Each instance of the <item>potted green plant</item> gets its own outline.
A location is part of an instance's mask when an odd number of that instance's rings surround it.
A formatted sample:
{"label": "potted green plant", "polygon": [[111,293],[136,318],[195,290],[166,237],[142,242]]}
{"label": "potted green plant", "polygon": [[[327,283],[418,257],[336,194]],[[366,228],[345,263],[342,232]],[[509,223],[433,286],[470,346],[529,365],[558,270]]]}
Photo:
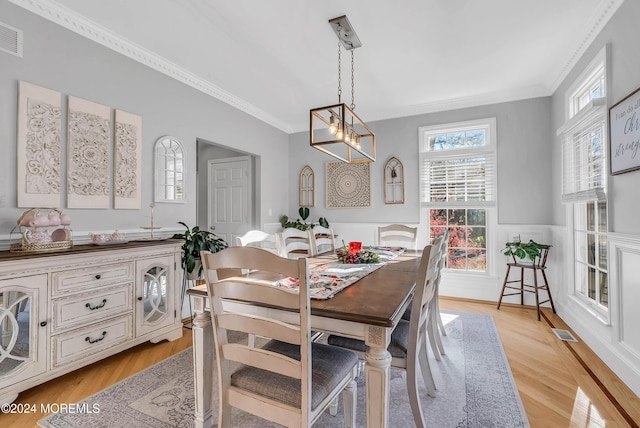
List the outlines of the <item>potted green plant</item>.
{"label": "potted green plant", "polygon": [[[308,223],[306,221],[310,214],[310,211],[308,207],[300,207],[298,212],[301,218],[302,219],[291,219],[286,215],[281,215],[280,222],[283,228],[295,228],[304,231],[313,228],[316,224],[312,222]],[[319,217],[318,224],[323,227],[327,228],[329,227],[329,223],[325,217]]]}
{"label": "potted green plant", "polygon": [[199,278],[202,274],[202,266],[200,262],[200,251],[206,250],[214,253],[222,250],[228,247],[227,243],[224,239],[220,238],[214,233],[210,231],[200,229],[198,225],[190,229],[184,222],[177,222],[187,228],[184,233],[174,234],[171,238],[184,240],[182,247],[182,266],[186,274]]}
{"label": "potted green plant", "polygon": [[524,261],[534,262],[542,256],[542,250],[552,247],[547,244],[541,244],[531,240],[528,242],[523,242],[519,241],[507,242],[505,247],[502,251],[505,256],[511,256],[514,260],[515,263],[517,258]]}

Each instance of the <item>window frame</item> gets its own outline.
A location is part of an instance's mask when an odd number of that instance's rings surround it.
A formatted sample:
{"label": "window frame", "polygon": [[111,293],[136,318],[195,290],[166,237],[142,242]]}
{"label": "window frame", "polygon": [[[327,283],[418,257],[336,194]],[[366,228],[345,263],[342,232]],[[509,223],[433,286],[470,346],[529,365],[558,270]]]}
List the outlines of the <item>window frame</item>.
{"label": "window frame", "polygon": [[[565,159],[561,161],[563,179],[561,193],[567,206],[567,226],[570,233],[567,266],[569,283],[568,290],[569,296],[588,313],[605,324],[610,324],[611,310],[611,294],[610,277],[611,258],[608,247],[608,239],[610,219],[608,193],[609,164],[607,158],[609,150],[608,119],[607,115],[608,95],[610,84],[609,61],[609,50],[606,44],[592,60],[565,93],[566,122],[558,131],[560,142],[564,144],[563,133],[580,131],[584,133],[588,124],[594,121],[583,121],[583,129],[577,129],[582,116],[601,115],[603,124],[601,139],[602,160],[601,177],[604,182],[600,188],[575,193],[567,198],[564,194]],[[604,237],[604,243],[607,253],[607,267],[603,270],[607,275],[607,286],[608,304],[606,308],[596,300],[589,297],[588,282],[583,284],[585,292],[582,291],[582,284],[577,283],[583,279],[588,281],[588,270],[590,266],[587,260],[582,260],[578,254],[580,244],[578,234],[584,235],[585,247],[587,243],[587,235],[592,233],[582,228],[576,218],[580,215],[586,220],[588,203],[595,203],[596,211],[599,202],[605,202],[607,223],[604,231],[600,231],[597,223],[593,233],[597,247],[599,237]],[[586,88],[593,86],[596,81],[603,85],[601,97],[582,104],[583,108],[579,110],[580,96],[587,93]],[[595,265],[599,266],[598,254],[600,250],[595,250]],[[581,265],[583,272],[577,271]],[[596,268],[596,275],[601,271]]]}
{"label": "window frame", "polygon": [[[495,237],[497,226],[496,218],[497,194],[497,146],[496,117],[419,127],[419,137],[418,142],[420,169],[418,176],[420,196],[421,218],[426,219],[426,229],[431,237],[430,211],[434,209],[455,210],[483,209],[485,214],[485,235],[486,267],[485,271],[472,270],[446,269],[449,274],[467,276],[471,275],[488,278],[495,275],[496,257]],[[478,155],[487,157],[490,163],[491,173],[488,179],[488,185],[491,198],[486,201],[472,201],[432,202],[427,199],[428,194],[424,187],[424,180],[423,167],[426,157],[430,160],[447,160],[459,158],[470,158]],[[480,128],[485,129],[485,146],[469,147],[433,151],[428,149],[430,135],[476,130]]]}

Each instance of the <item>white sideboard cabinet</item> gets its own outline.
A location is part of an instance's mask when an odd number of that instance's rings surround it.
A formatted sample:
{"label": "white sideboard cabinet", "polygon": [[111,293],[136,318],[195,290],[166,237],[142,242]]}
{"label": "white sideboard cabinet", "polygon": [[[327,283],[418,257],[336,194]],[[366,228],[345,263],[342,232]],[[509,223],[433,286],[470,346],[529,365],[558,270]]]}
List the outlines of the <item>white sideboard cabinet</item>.
{"label": "white sideboard cabinet", "polygon": [[108,246],[82,245],[66,250],[49,253],[27,254],[0,251],[0,404],[14,401],[20,392],[146,341],[174,340],[182,336],[182,323],[180,318],[181,264],[181,241],[175,240],[133,242]]}

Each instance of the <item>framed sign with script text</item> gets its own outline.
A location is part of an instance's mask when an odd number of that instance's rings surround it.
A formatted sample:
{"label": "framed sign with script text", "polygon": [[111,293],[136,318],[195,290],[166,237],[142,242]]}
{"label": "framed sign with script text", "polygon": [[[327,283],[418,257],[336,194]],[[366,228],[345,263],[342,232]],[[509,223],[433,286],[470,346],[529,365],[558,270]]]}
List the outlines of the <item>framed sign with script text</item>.
{"label": "framed sign with script text", "polygon": [[613,105],[609,110],[610,173],[614,175],[640,169],[640,88]]}

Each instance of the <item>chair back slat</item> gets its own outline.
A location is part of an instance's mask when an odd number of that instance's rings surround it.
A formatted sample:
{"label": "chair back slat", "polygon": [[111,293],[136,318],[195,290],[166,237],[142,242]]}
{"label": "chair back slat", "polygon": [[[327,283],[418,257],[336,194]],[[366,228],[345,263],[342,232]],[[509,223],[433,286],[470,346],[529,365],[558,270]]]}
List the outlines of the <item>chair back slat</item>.
{"label": "chair back slat", "polygon": [[[261,303],[291,309],[297,309],[299,306],[299,298],[298,293],[289,292],[274,286],[274,281],[264,280],[257,280],[250,283],[246,283],[242,281],[231,281],[227,278],[213,285],[215,295],[219,298],[252,302],[259,300]],[[232,277],[240,279],[244,277]],[[244,286],[239,287],[240,283]]]}
{"label": "chair back slat", "polygon": [[332,229],[317,225],[312,229],[310,231],[310,238],[311,244],[315,251],[315,255],[324,252],[335,252],[335,238],[334,233]]}
{"label": "chair back slat", "polygon": [[282,257],[293,258],[308,257],[316,254],[314,246],[312,246],[310,239],[310,231],[306,230],[304,231],[294,228],[286,228],[276,234],[276,245],[278,249],[278,254]]}
{"label": "chair back slat", "polygon": [[223,329],[255,334],[264,337],[270,337],[277,340],[298,345],[300,344],[300,329],[283,322],[276,320],[249,315],[234,313],[225,313],[218,317],[219,326]]}
{"label": "chair back slat", "polygon": [[222,349],[224,358],[229,361],[234,361],[241,364],[253,366],[276,373],[297,379],[302,379],[302,366],[300,361],[287,357],[277,353],[253,347],[234,343],[223,345]]}
{"label": "chair back slat", "polygon": [[272,252],[277,253],[276,242],[276,238],[275,234],[270,234],[260,230],[250,230],[243,235],[235,238],[235,246],[252,246],[265,249]]}
{"label": "chair back slat", "polygon": [[385,246],[402,246],[415,249],[417,244],[417,227],[411,227],[399,224],[393,224],[391,225],[378,227],[378,245]]}

